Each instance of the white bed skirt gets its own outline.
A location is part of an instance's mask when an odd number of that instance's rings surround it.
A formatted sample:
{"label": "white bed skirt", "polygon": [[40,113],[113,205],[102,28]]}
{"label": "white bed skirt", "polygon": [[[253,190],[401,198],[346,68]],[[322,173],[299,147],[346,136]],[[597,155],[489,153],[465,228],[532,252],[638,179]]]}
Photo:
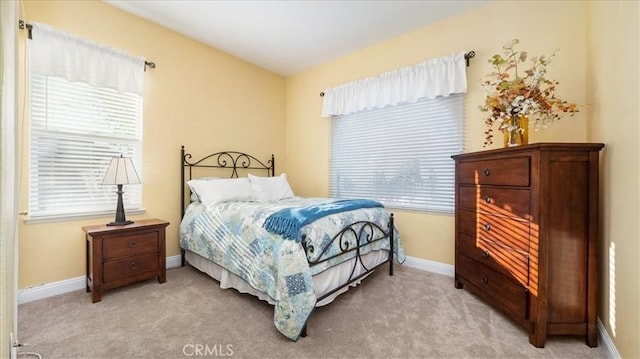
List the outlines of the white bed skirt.
{"label": "white bed skirt", "polygon": [[[221,288],[226,289],[233,288],[242,293],[247,293],[255,296],[262,300],[274,305],[274,301],[265,293],[257,290],[251,286],[240,277],[230,272],[224,268],[197,254],[186,250],[186,261],[195,268],[207,274],[218,281]],[[356,258],[335,266],[313,276],[314,291],[317,297],[321,297],[343,283],[348,280]],[[362,261],[367,268],[371,268],[387,260],[389,255],[387,251],[380,250],[370,252],[362,257]],[[347,291],[350,287],[354,287],[360,283],[366,276],[348,286],[341,289],[324,299],[316,303],[316,307],[323,306],[330,303],[339,295]],[[357,264],[353,277],[356,277],[365,271],[361,265]],[[383,266],[384,270],[389,267]]]}

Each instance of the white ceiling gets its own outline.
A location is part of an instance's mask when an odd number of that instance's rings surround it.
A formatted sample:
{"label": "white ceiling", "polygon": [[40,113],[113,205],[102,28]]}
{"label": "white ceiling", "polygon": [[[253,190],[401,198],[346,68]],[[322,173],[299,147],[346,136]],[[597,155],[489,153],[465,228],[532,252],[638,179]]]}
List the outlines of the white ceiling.
{"label": "white ceiling", "polygon": [[291,75],[399,35],[425,26],[487,2],[479,0],[398,0],[394,1],[372,0],[359,1],[353,0],[331,1],[293,0],[267,1],[179,0],[104,0],[105,2],[245,60],[256,65],[285,76]]}

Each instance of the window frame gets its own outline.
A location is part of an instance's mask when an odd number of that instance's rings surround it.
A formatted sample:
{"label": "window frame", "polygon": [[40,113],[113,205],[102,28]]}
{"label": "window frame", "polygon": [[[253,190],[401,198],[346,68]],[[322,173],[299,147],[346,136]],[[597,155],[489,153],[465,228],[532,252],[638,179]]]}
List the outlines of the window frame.
{"label": "window frame", "polygon": [[[131,93],[122,93],[114,89],[92,86],[82,82],[70,82],[60,77],[39,75],[30,72],[29,91],[30,99],[28,161],[28,209],[25,221],[29,223],[110,216],[115,214],[117,199],[116,186],[100,185],[111,157],[123,155],[131,158],[142,180],[142,148],[143,100],[141,96]],[[52,198],[54,191],[35,187],[44,185],[35,177],[47,172],[42,167],[46,161],[38,164],[38,155],[44,155],[49,151],[45,139],[50,141],[52,150],[66,146],[69,154],[56,157],[51,168],[49,182],[66,193],[63,199],[50,199],[50,204],[44,205],[45,196]],[[126,185],[124,189],[124,205],[128,214],[144,213],[142,185]],[[83,188],[74,189],[74,171],[84,181],[87,195],[91,195],[95,203],[88,199],[80,206],[67,206],[65,210],[50,209],[56,205],[66,205],[78,199],[69,196],[83,193]],[[95,149],[86,156],[81,146]],[[62,176],[72,173],[66,183]],[[58,89],[52,89],[52,82],[60,85]],[[78,158],[71,160],[71,154],[78,154]],[[44,81],[44,92],[41,85],[37,81]],[[125,106],[122,101],[133,101]],[[62,170],[56,173],[55,165]],[[118,134],[118,124],[123,131]],[[61,184],[69,184],[68,189]],[[125,129],[121,126],[135,127]],[[108,126],[114,129],[108,132]]]}
{"label": "window frame", "polygon": [[[462,153],[465,145],[464,127],[465,93],[460,93],[433,99],[422,99],[413,103],[404,103],[394,106],[387,106],[381,109],[370,109],[350,114],[332,117],[329,144],[329,165],[328,192],[330,197],[368,198],[380,201],[388,208],[425,213],[444,214],[455,214],[455,167],[451,155]],[[355,132],[360,131],[368,138],[374,135],[379,135],[381,139],[369,139],[380,143],[371,145],[371,149],[363,156],[371,155],[374,160],[367,165],[351,164],[355,167],[350,169],[348,160],[338,159],[335,141],[343,141],[342,146],[352,146],[351,150],[340,150],[353,157],[363,145],[336,138],[342,136],[336,131],[347,131],[340,126],[351,125],[353,133],[344,136],[358,142]],[[407,139],[412,139],[412,150],[403,157],[401,145],[389,146],[384,139],[387,130],[379,128],[381,121],[385,122],[380,126],[386,126],[392,121],[397,124],[406,125],[403,121],[414,121],[414,126],[424,126],[396,134],[389,132],[387,141],[395,140],[406,143]],[[360,189],[346,192],[340,189],[336,181],[343,181],[338,173],[340,169],[356,172],[373,171],[370,173],[364,173],[358,179],[356,174],[350,177]],[[394,182],[403,180],[407,186],[414,185],[415,192],[405,192],[403,201],[392,197]],[[408,168],[403,174],[401,165],[397,166],[400,161],[412,161],[418,159],[418,171]],[[422,146],[416,136],[441,137],[433,146],[426,144]],[[429,182],[436,183],[435,195],[431,194],[432,204],[428,203],[429,188],[425,188]],[[416,111],[421,111],[420,106],[426,107],[427,114],[431,114],[431,118],[420,118]],[[427,178],[426,167],[439,166],[431,178]],[[364,181],[387,184],[388,187],[367,187]],[[450,106],[452,113],[444,120],[441,108]],[[376,167],[380,165],[382,160],[391,166],[382,170]],[[374,116],[388,117],[387,120],[369,120]],[[445,134],[435,131],[436,127],[440,129],[449,129],[449,133]],[[431,151],[423,153],[414,153],[422,150],[429,146]],[[374,176],[381,180],[375,181],[370,174],[374,172],[378,173]],[[414,197],[417,191],[422,195],[417,201]],[[446,127],[441,121],[452,121]],[[447,146],[446,150],[438,149],[443,144]],[[366,126],[378,126],[374,130]],[[377,158],[371,154],[378,151]],[[361,159],[350,159],[355,162],[363,160]],[[436,120],[435,125],[427,122]],[[356,120],[351,124],[346,122]]]}

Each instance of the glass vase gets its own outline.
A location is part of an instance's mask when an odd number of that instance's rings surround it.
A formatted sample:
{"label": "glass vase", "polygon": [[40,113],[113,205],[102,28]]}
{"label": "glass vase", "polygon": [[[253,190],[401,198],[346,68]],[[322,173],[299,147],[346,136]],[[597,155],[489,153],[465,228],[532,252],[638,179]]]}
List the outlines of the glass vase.
{"label": "glass vase", "polygon": [[523,116],[513,116],[508,122],[508,126],[503,130],[504,142],[504,147],[512,147],[517,146],[524,145],[528,144],[529,140],[528,135],[529,134],[528,127],[528,118]]}

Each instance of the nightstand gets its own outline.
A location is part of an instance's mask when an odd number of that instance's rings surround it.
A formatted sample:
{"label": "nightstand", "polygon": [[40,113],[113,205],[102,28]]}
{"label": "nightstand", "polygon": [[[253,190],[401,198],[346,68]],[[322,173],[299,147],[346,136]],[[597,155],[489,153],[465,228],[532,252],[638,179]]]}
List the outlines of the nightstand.
{"label": "nightstand", "polygon": [[92,303],[101,301],[103,291],[116,288],[141,281],[157,277],[159,283],[165,283],[166,276],[165,229],[170,223],[156,218],[137,221],[129,225],[117,226],[98,225],[81,227],[86,234],[86,292],[92,292]]}

